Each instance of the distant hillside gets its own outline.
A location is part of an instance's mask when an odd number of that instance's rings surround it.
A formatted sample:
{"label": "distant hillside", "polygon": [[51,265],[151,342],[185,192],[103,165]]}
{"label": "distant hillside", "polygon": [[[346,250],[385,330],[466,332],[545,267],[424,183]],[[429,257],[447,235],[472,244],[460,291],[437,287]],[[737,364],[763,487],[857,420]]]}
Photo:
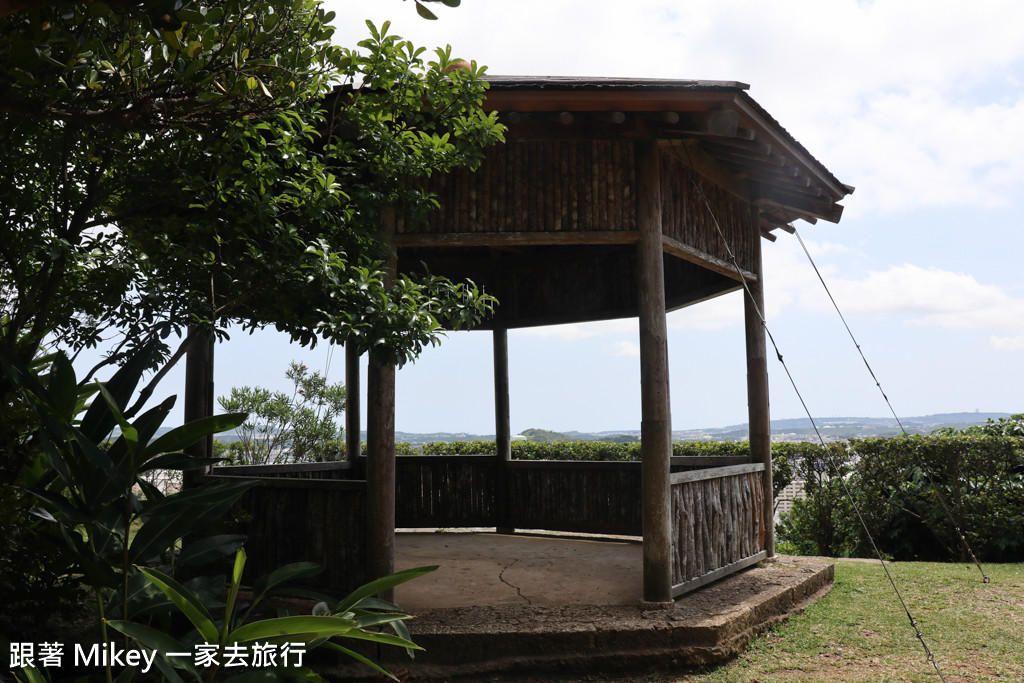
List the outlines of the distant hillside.
{"label": "distant hillside", "polygon": [[[827,417],[814,420],[825,440],[833,441],[854,438],[895,436],[901,433],[895,418],[851,417]],[[961,428],[1010,417],[1011,413],[961,412],[901,418],[902,425],[910,434],[927,434],[941,427]],[[723,427],[673,431],[674,440],[705,440],[720,441],[743,440],[748,437],[748,425],[745,423]],[[523,430],[523,435],[546,436],[556,435],[572,440],[638,441],[640,430],[612,430],[597,432],[584,432],[574,431],[554,432],[536,429]],[[773,420],[771,424],[773,439],[783,441],[816,441],[817,437],[808,418]],[[413,433],[409,432],[396,432],[396,441],[417,444],[432,442],[472,441],[477,440],[494,441],[495,435],[457,432]],[[228,442],[236,440],[235,432],[231,431],[218,434],[216,438]],[[160,428],[159,434],[166,432],[169,428]],[[362,440],[366,440],[365,430],[361,435]]]}
{"label": "distant hillside", "polygon": [[[854,438],[895,436],[901,433],[895,418],[851,417],[828,417],[814,420],[825,440],[832,441]],[[1010,413],[961,412],[899,418],[904,428],[910,434],[927,434],[941,427],[961,428],[1007,417]],[[748,425],[744,423],[725,427],[673,431],[675,440],[711,440],[716,441],[745,440],[748,435]],[[774,439],[789,441],[818,440],[809,418],[772,420],[771,426]],[[432,441],[493,440],[495,436],[459,433],[441,433],[423,434],[396,432],[396,441],[418,444]],[[640,430],[610,430],[598,432],[565,431],[560,433],[570,440],[639,441]],[[522,433],[550,434],[559,432],[529,429]]]}

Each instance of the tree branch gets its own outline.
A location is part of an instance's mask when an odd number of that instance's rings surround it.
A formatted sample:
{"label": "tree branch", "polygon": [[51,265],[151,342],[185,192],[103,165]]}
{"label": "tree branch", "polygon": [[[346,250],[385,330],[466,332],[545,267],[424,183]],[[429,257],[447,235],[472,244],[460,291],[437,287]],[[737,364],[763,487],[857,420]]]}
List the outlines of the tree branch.
{"label": "tree branch", "polygon": [[139,397],[133,405],[124,412],[124,418],[129,419],[134,417],[150,398],[158,384],[181,359],[198,336],[201,328],[195,327],[191,333],[184,339],[175,352],[141,391]]}

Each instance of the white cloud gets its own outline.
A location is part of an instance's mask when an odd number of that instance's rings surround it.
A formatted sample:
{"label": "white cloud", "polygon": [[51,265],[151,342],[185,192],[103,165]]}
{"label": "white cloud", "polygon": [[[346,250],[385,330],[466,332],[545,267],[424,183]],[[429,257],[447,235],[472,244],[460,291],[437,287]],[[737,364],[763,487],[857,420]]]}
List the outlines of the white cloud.
{"label": "white cloud", "polygon": [[[899,317],[907,324],[931,326],[946,329],[971,329],[998,332],[1024,333],[1024,299],[1016,298],[1000,287],[981,283],[972,275],[907,264],[869,273],[863,279],[834,279],[828,284],[838,305],[844,313]],[[826,310],[830,305],[822,298],[802,294],[800,301],[804,307],[816,310]],[[1023,337],[993,339],[993,347],[1013,350]]]}
{"label": "white cloud", "polygon": [[612,344],[610,348],[611,354],[615,356],[634,357],[640,357],[640,348],[638,343],[629,341],[620,341]]}
{"label": "white cloud", "polygon": [[631,331],[635,332],[638,324],[635,318],[622,319],[583,323],[578,323],[511,329],[510,334],[517,336],[551,338],[566,341],[571,341]]}
{"label": "white cloud", "polygon": [[994,350],[1001,351],[1024,351],[1024,335],[1013,337],[991,337],[991,346]]}
{"label": "white cloud", "polygon": [[743,323],[744,314],[741,294],[737,292],[707,300],[670,313],[668,317],[668,329],[711,330],[716,330]]}

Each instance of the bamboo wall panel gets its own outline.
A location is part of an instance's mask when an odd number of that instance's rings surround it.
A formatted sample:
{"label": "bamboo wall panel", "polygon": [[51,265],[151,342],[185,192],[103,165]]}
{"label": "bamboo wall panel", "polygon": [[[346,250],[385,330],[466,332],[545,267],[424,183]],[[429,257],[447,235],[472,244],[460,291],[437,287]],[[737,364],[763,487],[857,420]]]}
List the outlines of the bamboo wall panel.
{"label": "bamboo wall panel", "polygon": [[673,584],[677,586],[713,573],[759,554],[764,548],[764,535],[762,525],[763,496],[759,472],[743,473],[672,484],[673,552]]}
{"label": "bamboo wall panel", "polygon": [[244,494],[236,507],[246,519],[242,532],[247,535],[245,547],[247,555],[245,580],[250,582],[285,564],[303,561],[314,562],[324,567],[323,573],[304,581],[309,585],[330,589],[340,597],[365,583],[365,548],[366,504],[365,481],[341,481],[279,478],[258,478],[261,483]]}
{"label": "bamboo wall panel", "polygon": [[[753,249],[754,241],[759,238],[759,228],[753,224],[749,204],[695,172],[680,157],[681,152],[674,149],[662,149],[661,158],[663,234],[725,261],[731,262],[727,250],[715,225],[716,218],[740,267],[751,272],[757,272]],[[699,184],[700,190],[694,185],[695,180]]]}
{"label": "bamboo wall panel", "polygon": [[640,463],[513,462],[510,474],[511,526],[517,528],[613,534],[641,535]]}
{"label": "bamboo wall panel", "polygon": [[440,207],[428,215],[426,225],[401,220],[397,232],[448,234],[484,232],[530,233],[542,232],[635,231],[635,174],[633,170],[633,140],[548,140],[544,141],[512,141],[491,149],[477,171],[457,170],[449,174],[436,174],[426,181],[426,190],[438,196]]}
{"label": "bamboo wall panel", "polygon": [[398,527],[415,528],[427,527],[496,526],[495,490],[496,462],[493,456],[404,456],[396,459],[396,523]]}

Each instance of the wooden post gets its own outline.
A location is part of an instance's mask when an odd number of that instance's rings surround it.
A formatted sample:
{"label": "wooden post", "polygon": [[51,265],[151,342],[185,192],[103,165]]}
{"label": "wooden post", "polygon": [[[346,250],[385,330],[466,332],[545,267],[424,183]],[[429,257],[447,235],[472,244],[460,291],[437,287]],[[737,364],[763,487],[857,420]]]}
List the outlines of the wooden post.
{"label": "wooden post", "polygon": [[514,533],[511,523],[510,490],[511,433],[510,418],[510,400],[508,358],[508,337],[506,328],[498,328],[493,331],[493,353],[495,408],[496,455],[495,478],[495,495],[496,529],[497,533]]}
{"label": "wooden post", "polygon": [[[198,333],[186,353],[185,385],[184,392],[184,420],[186,424],[213,415],[214,403],[214,348],[215,340],[212,334]],[[211,435],[183,449],[185,453],[194,457],[211,457],[213,453],[213,436]],[[183,471],[183,487],[188,488],[197,486],[203,475],[210,471],[208,467]],[[189,327],[189,335],[196,331]]]}
{"label": "wooden post", "polygon": [[748,294],[744,296],[744,303],[748,398],[749,438],[752,462],[765,464],[762,483],[764,503],[762,524],[765,531],[765,549],[770,559],[775,555],[774,526],[774,504],[768,376],[767,365],[766,338],[764,323],[763,275],[758,211],[752,207],[752,230],[754,234],[752,252],[752,266],[758,280],[747,280]]}
{"label": "wooden post", "polygon": [[[367,577],[369,581],[394,573],[395,489],[395,366],[386,358],[382,358],[378,352],[370,351],[367,378],[367,434],[368,450],[366,468],[367,492]],[[397,268],[397,260],[393,250],[395,215],[393,208],[385,207],[381,215],[381,238],[389,250],[387,285],[392,284]],[[380,593],[383,599],[392,600],[393,590]]]}
{"label": "wooden post", "polygon": [[345,355],[346,367],[345,371],[346,393],[346,452],[348,461],[354,463],[361,454],[361,416],[360,393],[360,352],[353,341],[345,345]]}
{"label": "wooden post", "polygon": [[637,224],[640,236],[637,255],[637,267],[639,282],[639,327],[642,417],[641,432],[643,553],[643,600],[650,603],[671,602],[672,554],[672,540],[670,496],[670,459],[672,447],[662,231],[659,153],[657,140],[639,140],[636,147],[637,209]]}

